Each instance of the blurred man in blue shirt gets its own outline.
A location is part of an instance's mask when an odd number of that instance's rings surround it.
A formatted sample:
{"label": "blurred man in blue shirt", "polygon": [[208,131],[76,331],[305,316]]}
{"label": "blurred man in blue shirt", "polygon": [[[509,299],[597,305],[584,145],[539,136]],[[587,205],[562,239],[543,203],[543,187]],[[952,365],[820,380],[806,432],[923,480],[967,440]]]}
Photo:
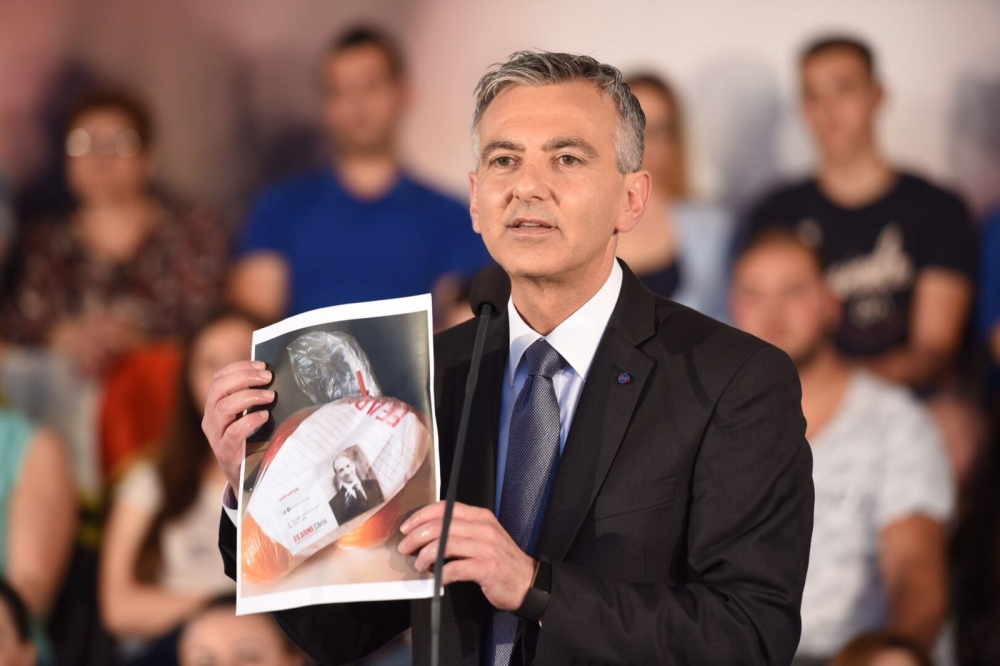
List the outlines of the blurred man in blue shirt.
{"label": "blurred man in blue shirt", "polygon": [[237,262],[231,278],[231,297],[237,304],[268,321],[316,308],[344,303],[391,298],[429,292],[440,277],[450,273],[471,274],[490,260],[484,246],[472,229],[468,207],[416,181],[400,164],[397,148],[398,128],[406,97],[402,58],[393,42],[372,29],[355,29],[334,40],[326,51],[320,69],[323,122],[333,148],[329,165],[269,188],[257,199],[237,251]]}

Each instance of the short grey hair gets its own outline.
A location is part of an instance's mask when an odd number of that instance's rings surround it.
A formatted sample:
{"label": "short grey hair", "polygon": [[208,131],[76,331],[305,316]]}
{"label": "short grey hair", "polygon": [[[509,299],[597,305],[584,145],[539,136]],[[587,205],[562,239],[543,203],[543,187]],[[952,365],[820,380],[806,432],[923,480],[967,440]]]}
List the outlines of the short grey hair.
{"label": "short grey hair", "polygon": [[541,51],[520,51],[513,53],[504,63],[496,63],[479,81],[475,91],[476,103],[472,127],[473,160],[478,164],[480,148],[479,125],[482,116],[489,104],[506,88],[517,85],[530,86],[542,86],[581,80],[591,82],[615,103],[619,118],[615,136],[616,159],[619,171],[624,174],[639,171],[642,163],[645,134],[645,116],[638,101],[623,78],[621,71],[610,65],[602,63],[589,56]]}

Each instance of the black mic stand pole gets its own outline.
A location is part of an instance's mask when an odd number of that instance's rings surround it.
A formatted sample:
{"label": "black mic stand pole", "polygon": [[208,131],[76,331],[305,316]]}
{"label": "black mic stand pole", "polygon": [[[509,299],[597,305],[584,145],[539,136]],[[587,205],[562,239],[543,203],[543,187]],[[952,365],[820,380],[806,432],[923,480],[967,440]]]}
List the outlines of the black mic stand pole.
{"label": "black mic stand pole", "polygon": [[469,374],[467,378],[464,401],[446,496],[445,510],[434,573],[434,586],[431,607],[431,655],[430,662],[431,666],[439,666],[440,652],[441,596],[443,590],[442,579],[446,547],[457,491],[458,480],[465,446],[473,396],[477,383],[487,328],[493,308],[489,303],[484,303],[480,311],[478,327],[474,345]]}

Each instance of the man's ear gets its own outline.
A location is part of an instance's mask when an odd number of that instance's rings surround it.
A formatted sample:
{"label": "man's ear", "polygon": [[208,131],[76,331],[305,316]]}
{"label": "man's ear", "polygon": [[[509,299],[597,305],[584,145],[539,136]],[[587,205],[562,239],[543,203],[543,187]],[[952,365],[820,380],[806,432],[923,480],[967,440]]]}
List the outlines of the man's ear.
{"label": "man's ear", "polygon": [[479,224],[478,216],[477,193],[477,172],[469,172],[470,188],[470,213],[472,220],[473,229],[478,234],[482,234]]}
{"label": "man's ear", "polygon": [[624,204],[616,222],[615,231],[623,233],[628,232],[636,226],[641,219],[647,207],[651,190],[651,177],[648,171],[641,170],[625,175],[625,197]]}

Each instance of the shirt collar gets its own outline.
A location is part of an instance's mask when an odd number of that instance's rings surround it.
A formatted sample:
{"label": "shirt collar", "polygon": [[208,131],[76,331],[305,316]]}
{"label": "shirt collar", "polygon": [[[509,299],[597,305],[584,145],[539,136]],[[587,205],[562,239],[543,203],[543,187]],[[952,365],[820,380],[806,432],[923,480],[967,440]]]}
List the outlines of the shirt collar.
{"label": "shirt collar", "polygon": [[[544,337],[581,378],[585,380],[598,345],[617,302],[623,279],[623,272],[616,259],[608,279],[596,294],[548,335]],[[509,340],[508,383],[513,388],[517,368],[526,349],[542,336],[528,325],[517,311],[511,297],[508,302]]]}

